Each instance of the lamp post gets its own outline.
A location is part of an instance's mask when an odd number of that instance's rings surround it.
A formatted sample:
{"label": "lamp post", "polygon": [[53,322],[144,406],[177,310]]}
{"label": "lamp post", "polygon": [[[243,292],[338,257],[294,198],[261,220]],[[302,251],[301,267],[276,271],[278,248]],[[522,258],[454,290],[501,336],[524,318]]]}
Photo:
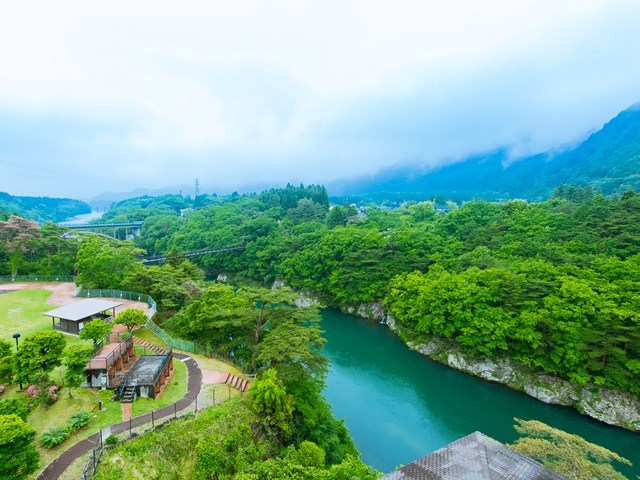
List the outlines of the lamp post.
{"label": "lamp post", "polygon": [[[20,333],[14,333],[13,336],[14,340],[15,338],[16,346],[16,352],[20,351],[19,350],[19,337],[21,336]],[[20,389],[21,391],[23,387],[22,382],[20,377],[19,384]]]}

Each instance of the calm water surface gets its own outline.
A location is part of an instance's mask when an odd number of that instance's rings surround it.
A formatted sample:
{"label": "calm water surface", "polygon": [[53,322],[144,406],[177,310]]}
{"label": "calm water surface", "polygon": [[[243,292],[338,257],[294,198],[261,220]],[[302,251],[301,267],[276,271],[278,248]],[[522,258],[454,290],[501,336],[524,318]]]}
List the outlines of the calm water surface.
{"label": "calm water surface", "polygon": [[384,472],[392,471],[397,465],[406,464],[461,437],[478,430],[502,442],[512,442],[516,437],[513,418],[537,419],[557,428],[580,435],[592,442],[607,447],[635,463],[633,468],[619,468],[626,476],[640,475],[640,433],[633,433],[592,420],[569,408],[547,405],[528,396],[499,385],[489,383],[438,364],[409,349],[385,327],[331,310],[324,310],[322,325],[328,341],[323,352],[332,360],[324,396],[331,404],[335,415],[344,420],[366,463]]}

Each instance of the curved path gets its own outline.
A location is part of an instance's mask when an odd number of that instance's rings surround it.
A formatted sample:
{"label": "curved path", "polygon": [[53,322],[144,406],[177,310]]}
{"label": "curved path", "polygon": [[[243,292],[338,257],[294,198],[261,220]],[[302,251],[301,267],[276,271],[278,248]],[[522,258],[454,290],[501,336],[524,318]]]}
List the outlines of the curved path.
{"label": "curved path", "polygon": [[[194,359],[186,354],[174,353],[175,357],[183,361],[188,368],[188,389],[184,397],[177,402],[154,412],[154,420],[172,416],[177,411],[181,411],[188,407],[197,397],[200,392],[202,384],[202,372]],[[48,465],[37,478],[37,480],[54,480],[59,478],[72,462],[94,448],[100,440],[100,431],[75,444],[65,451]],[[131,419],[131,428],[137,427],[151,422],[152,418],[151,413],[147,413]],[[129,420],[111,426],[111,434],[117,434],[128,430],[130,426]]]}

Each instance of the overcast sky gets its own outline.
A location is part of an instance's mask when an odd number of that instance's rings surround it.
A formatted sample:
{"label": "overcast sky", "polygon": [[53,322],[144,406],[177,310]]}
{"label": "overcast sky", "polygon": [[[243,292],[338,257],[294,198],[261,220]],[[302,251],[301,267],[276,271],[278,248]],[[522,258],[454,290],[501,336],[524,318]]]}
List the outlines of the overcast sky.
{"label": "overcast sky", "polygon": [[507,145],[515,158],[579,140],[640,98],[640,3],[636,0],[534,0],[304,1],[118,1],[22,1],[4,2],[0,9],[0,190],[19,195],[50,195],[89,198],[99,193],[193,183],[197,176],[201,184],[225,192],[256,184],[317,183],[370,173],[402,161],[436,165]]}

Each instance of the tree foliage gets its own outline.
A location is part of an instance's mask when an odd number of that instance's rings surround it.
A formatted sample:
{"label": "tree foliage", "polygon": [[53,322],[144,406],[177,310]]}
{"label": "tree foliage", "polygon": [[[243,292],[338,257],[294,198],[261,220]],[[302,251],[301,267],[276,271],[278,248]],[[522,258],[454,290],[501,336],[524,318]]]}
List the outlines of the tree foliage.
{"label": "tree foliage", "polygon": [[101,319],[94,319],[84,325],[84,327],[80,333],[80,339],[88,339],[92,340],[94,345],[99,341],[105,338],[112,330],[112,326]]}
{"label": "tree foliage", "polygon": [[64,357],[65,373],[64,372],[65,383],[69,390],[71,396],[71,388],[80,386],[84,379],[84,374],[86,366],[92,355],[92,349],[89,347],[81,345],[74,345],[67,348],[64,353]]}
{"label": "tree foliage", "polygon": [[118,314],[113,322],[126,326],[130,334],[134,328],[140,326],[144,325],[148,320],[148,318],[144,311],[134,308],[127,308]]}
{"label": "tree foliage", "polygon": [[76,282],[90,289],[114,289],[120,287],[123,279],[136,263],[135,255],[140,252],[129,242],[117,242],[104,239],[92,238],[82,244],[78,251],[77,257],[76,268],[79,271]]}
{"label": "tree foliage", "polygon": [[250,390],[251,399],[250,408],[257,418],[257,427],[273,442],[277,444],[283,444],[293,436],[293,426],[294,398],[286,392],[284,385],[278,378],[276,370],[270,369],[264,372],[259,380],[257,380]]}
{"label": "tree foliage", "polygon": [[38,468],[39,456],[33,444],[36,433],[33,429],[25,424],[23,420],[17,415],[13,414],[5,415],[0,413],[0,479],[8,479],[17,480],[24,479]]}
{"label": "tree foliage", "polygon": [[613,467],[612,462],[616,462],[631,465],[628,460],[605,448],[588,442],[580,436],[571,434],[551,427],[539,421],[516,419],[515,429],[523,436],[509,447],[536,460],[571,478],[579,480],[601,479],[622,480],[626,478]]}
{"label": "tree foliage", "polygon": [[28,408],[26,404],[22,399],[18,398],[4,398],[0,400],[0,415],[5,415],[14,414],[20,417],[25,422],[29,412]]}
{"label": "tree foliage", "polygon": [[63,334],[53,331],[41,331],[28,336],[24,341],[15,357],[15,373],[22,381],[26,382],[32,380],[38,373],[43,372],[48,373],[55,367],[61,364],[63,351],[66,344]]}

